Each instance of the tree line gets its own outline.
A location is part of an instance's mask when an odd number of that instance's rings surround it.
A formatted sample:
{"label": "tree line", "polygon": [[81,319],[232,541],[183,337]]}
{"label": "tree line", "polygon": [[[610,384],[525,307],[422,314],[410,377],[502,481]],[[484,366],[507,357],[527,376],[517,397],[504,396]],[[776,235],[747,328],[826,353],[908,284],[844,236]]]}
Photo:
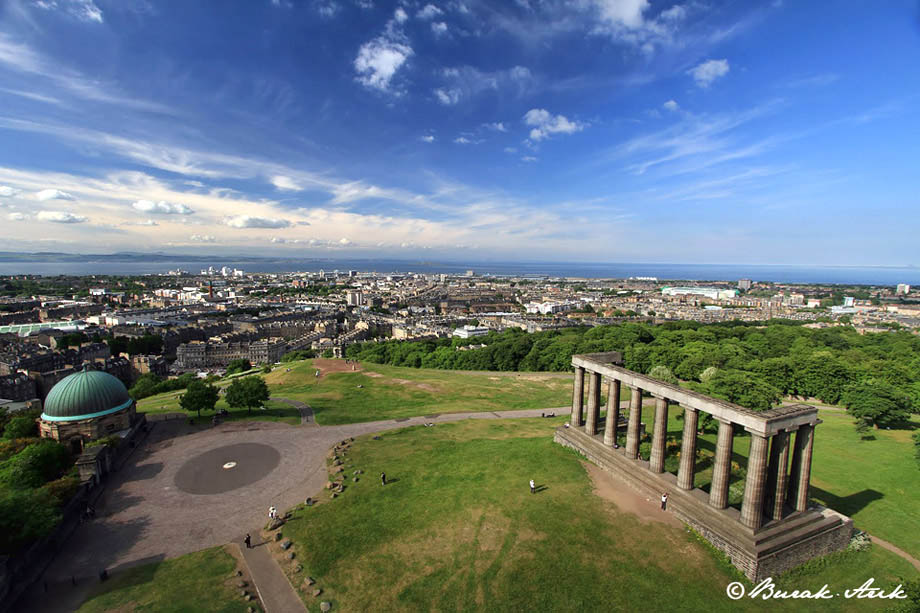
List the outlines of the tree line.
{"label": "tree line", "polygon": [[920,408],[920,337],[901,331],[862,335],[850,326],[807,328],[797,322],[773,320],[769,322],[723,322],[708,324],[686,321],[661,324],[627,323],[606,326],[570,328],[528,334],[515,328],[472,339],[449,338],[436,340],[368,342],[347,347],[346,357],[377,363],[412,367],[469,370],[525,371],[570,371],[573,354],[613,351],[622,351],[626,368],[646,374],[657,368],[658,378],[672,376],[686,386],[757,410],[774,406],[784,397],[814,398],[826,404],[848,406],[862,428],[894,426]]}

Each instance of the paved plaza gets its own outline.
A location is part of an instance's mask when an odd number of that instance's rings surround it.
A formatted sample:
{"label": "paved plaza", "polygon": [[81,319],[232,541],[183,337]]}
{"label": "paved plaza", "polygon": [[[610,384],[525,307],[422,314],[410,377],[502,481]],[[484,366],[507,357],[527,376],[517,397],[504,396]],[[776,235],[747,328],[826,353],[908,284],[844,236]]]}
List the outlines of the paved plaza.
{"label": "paved plaza", "polygon": [[[97,505],[97,518],[78,528],[44,576],[56,599],[42,598],[39,589],[32,600],[21,603],[31,611],[65,611],[79,604],[87,586],[96,583],[99,571],[106,568],[111,573],[130,566],[162,560],[241,539],[246,532],[254,533],[268,520],[268,509],[272,505],[283,511],[318,493],[328,479],[325,460],[332,445],[346,438],[407,426],[471,419],[491,419],[541,416],[539,410],[452,414],[323,427],[307,422],[300,426],[269,422],[231,422],[212,427],[189,426],[185,419],[155,422],[150,434],[120,471],[110,475],[104,494]],[[561,414],[565,409],[543,409]],[[72,577],[76,579],[79,587],[72,588]]]}

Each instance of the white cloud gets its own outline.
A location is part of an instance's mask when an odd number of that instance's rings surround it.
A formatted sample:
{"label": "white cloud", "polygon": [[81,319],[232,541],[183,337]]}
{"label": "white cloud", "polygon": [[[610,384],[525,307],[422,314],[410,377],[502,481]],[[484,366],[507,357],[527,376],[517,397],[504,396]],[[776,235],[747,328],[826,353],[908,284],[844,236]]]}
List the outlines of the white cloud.
{"label": "white cloud", "polygon": [[345,246],[351,245],[352,243],[353,242],[348,239],[343,237],[338,242],[340,245]]}
{"label": "white cloud", "polygon": [[553,115],[548,111],[544,109],[531,109],[525,114],[524,119],[525,124],[533,127],[530,133],[530,139],[534,141],[539,141],[547,138],[553,134],[570,134],[583,130],[585,126],[580,123],[571,121],[562,115]]}
{"label": "white cloud", "polygon": [[432,143],[435,141],[435,137],[432,135],[425,135],[421,137],[420,136],[420,140],[427,143]]}
{"label": "white cloud", "polygon": [[103,23],[103,13],[95,4],[93,0],[35,0],[34,6],[47,10],[62,10],[81,21],[88,22]]}
{"label": "white cloud", "polygon": [[56,189],[45,189],[36,193],[36,197],[39,201],[60,200],[66,200],[71,201],[76,200],[74,196],[66,192]]}
{"label": "white cloud", "polygon": [[461,99],[472,97],[482,92],[503,90],[522,95],[534,84],[534,78],[530,70],[523,66],[514,66],[509,69],[490,72],[484,72],[472,66],[444,68],[441,73],[447,83],[443,86],[433,91],[441,103],[447,106],[457,104]]}
{"label": "white cloud", "polygon": [[441,103],[448,106],[456,104],[459,102],[462,93],[458,90],[448,90],[440,88],[433,91]]}
{"label": "white cloud", "polygon": [[697,85],[702,88],[707,88],[717,79],[727,74],[730,69],[729,63],[726,58],[719,60],[708,60],[689,70],[688,73],[692,75]]}
{"label": "white cloud", "polygon": [[672,99],[673,100],[669,100],[662,104],[663,108],[669,111],[675,112],[679,110],[680,108],[678,103]]}
{"label": "white cloud", "polygon": [[4,185],[0,185],[0,197],[14,197],[21,193],[21,190],[16,189],[9,186]]}
{"label": "white cloud", "polygon": [[454,142],[458,144],[469,144],[473,141],[463,136],[461,136],[454,139]]}
{"label": "white cloud", "polygon": [[270,180],[271,184],[279,190],[284,191],[301,191],[305,189],[289,176],[278,175],[272,177]]}
{"label": "white cloud", "polygon": [[628,28],[640,28],[644,23],[643,13],[649,6],[648,0],[593,0],[593,4],[598,11],[602,20],[607,22],[615,26],[620,26]]}
{"label": "white cloud", "polygon": [[[391,82],[396,73],[406,62],[413,55],[413,51],[405,35],[397,31],[390,22],[384,34],[362,45],[354,62],[354,67],[358,75],[357,80],[366,87],[386,92],[391,92]],[[405,12],[399,7],[393,19],[400,24],[407,17]],[[400,21],[400,14],[405,17]]]}
{"label": "white cloud", "polygon": [[189,215],[194,213],[194,210],[184,204],[178,203],[171,203],[164,201],[137,200],[131,206],[136,210],[144,213],[153,214],[172,214]]}
{"label": "white cloud", "polygon": [[395,10],[393,19],[398,23],[404,23],[408,19],[408,15],[405,10],[401,7],[397,7],[397,9]]}
{"label": "white cloud", "polygon": [[139,222],[138,221],[136,225],[141,226],[156,226],[160,225],[156,221],[151,219],[147,219],[147,220]]}
{"label": "white cloud", "polygon": [[495,122],[491,123],[487,123],[482,125],[488,129],[500,132],[507,132],[508,130],[507,126],[502,122]]}
{"label": "white cloud", "polygon": [[659,16],[660,19],[667,22],[674,22],[683,20],[687,15],[687,10],[685,6],[679,5],[675,5],[661,12]]}
{"label": "white cloud", "polygon": [[211,243],[216,242],[215,236],[211,235],[204,235],[194,234],[189,237],[189,241],[198,242],[204,242]]}
{"label": "white cloud", "polygon": [[504,152],[509,154],[513,154],[517,152],[517,148],[515,147],[504,147]]}
{"label": "white cloud", "polygon": [[61,211],[42,211],[37,214],[37,218],[42,221],[71,224],[72,223],[81,223],[87,221],[87,218],[83,216]]}
{"label": "white cloud", "polygon": [[431,28],[434,34],[438,36],[445,34],[449,28],[445,22],[435,22],[431,24]]}
{"label": "white cloud", "polygon": [[317,10],[320,15],[325,18],[333,18],[340,8],[335,2],[327,2],[318,6]]}
{"label": "white cloud", "polygon": [[531,156],[524,156],[520,159],[524,162],[534,162],[538,161],[538,158]]}
{"label": "white cloud", "polygon": [[245,228],[283,228],[291,226],[291,222],[285,219],[258,217],[247,215],[241,215],[234,217],[225,219],[224,224],[231,227],[240,229]]}
{"label": "white cloud", "polygon": [[428,4],[417,12],[416,16],[421,19],[433,19],[438,16],[444,13],[442,10],[436,6],[432,4]]}
{"label": "white cloud", "polygon": [[13,221],[22,221],[28,218],[28,216],[22,213],[18,212],[12,212],[7,215],[8,220]]}

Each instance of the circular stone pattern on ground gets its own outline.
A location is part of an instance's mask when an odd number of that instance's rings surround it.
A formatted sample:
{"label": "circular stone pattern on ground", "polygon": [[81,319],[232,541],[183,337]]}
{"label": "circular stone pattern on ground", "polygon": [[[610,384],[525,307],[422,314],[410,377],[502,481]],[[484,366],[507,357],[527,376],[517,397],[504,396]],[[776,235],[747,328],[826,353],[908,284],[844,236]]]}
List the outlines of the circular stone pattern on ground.
{"label": "circular stone pattern on ground", "polygon": [[[281,455],[276,449],[268,445],[256,443],[239,443],[214,449],[191,458],[182,465],[175,476],[175,485],[182,491],[189,494],[210,495],[225,493],[254,483],[267,475],[279,465]],[[235,463],[232,470],[226,470],[225,464]]]}

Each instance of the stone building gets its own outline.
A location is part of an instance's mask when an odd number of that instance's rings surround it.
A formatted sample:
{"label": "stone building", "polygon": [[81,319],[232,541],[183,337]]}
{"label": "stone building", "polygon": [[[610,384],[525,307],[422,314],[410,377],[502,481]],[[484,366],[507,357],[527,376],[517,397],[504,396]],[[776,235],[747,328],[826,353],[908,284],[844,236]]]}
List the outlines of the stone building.
{"label": "stone building", "polygon": [[113,375],[85,367],[82,371],[69,375],[54,386],[45,400],[43,413],[40,418],[39,428],[41,437],[51,438],[67,445],[76,453],[82,451],[85,442],[130,429],[137,419],[136,404],[121,381]]}

